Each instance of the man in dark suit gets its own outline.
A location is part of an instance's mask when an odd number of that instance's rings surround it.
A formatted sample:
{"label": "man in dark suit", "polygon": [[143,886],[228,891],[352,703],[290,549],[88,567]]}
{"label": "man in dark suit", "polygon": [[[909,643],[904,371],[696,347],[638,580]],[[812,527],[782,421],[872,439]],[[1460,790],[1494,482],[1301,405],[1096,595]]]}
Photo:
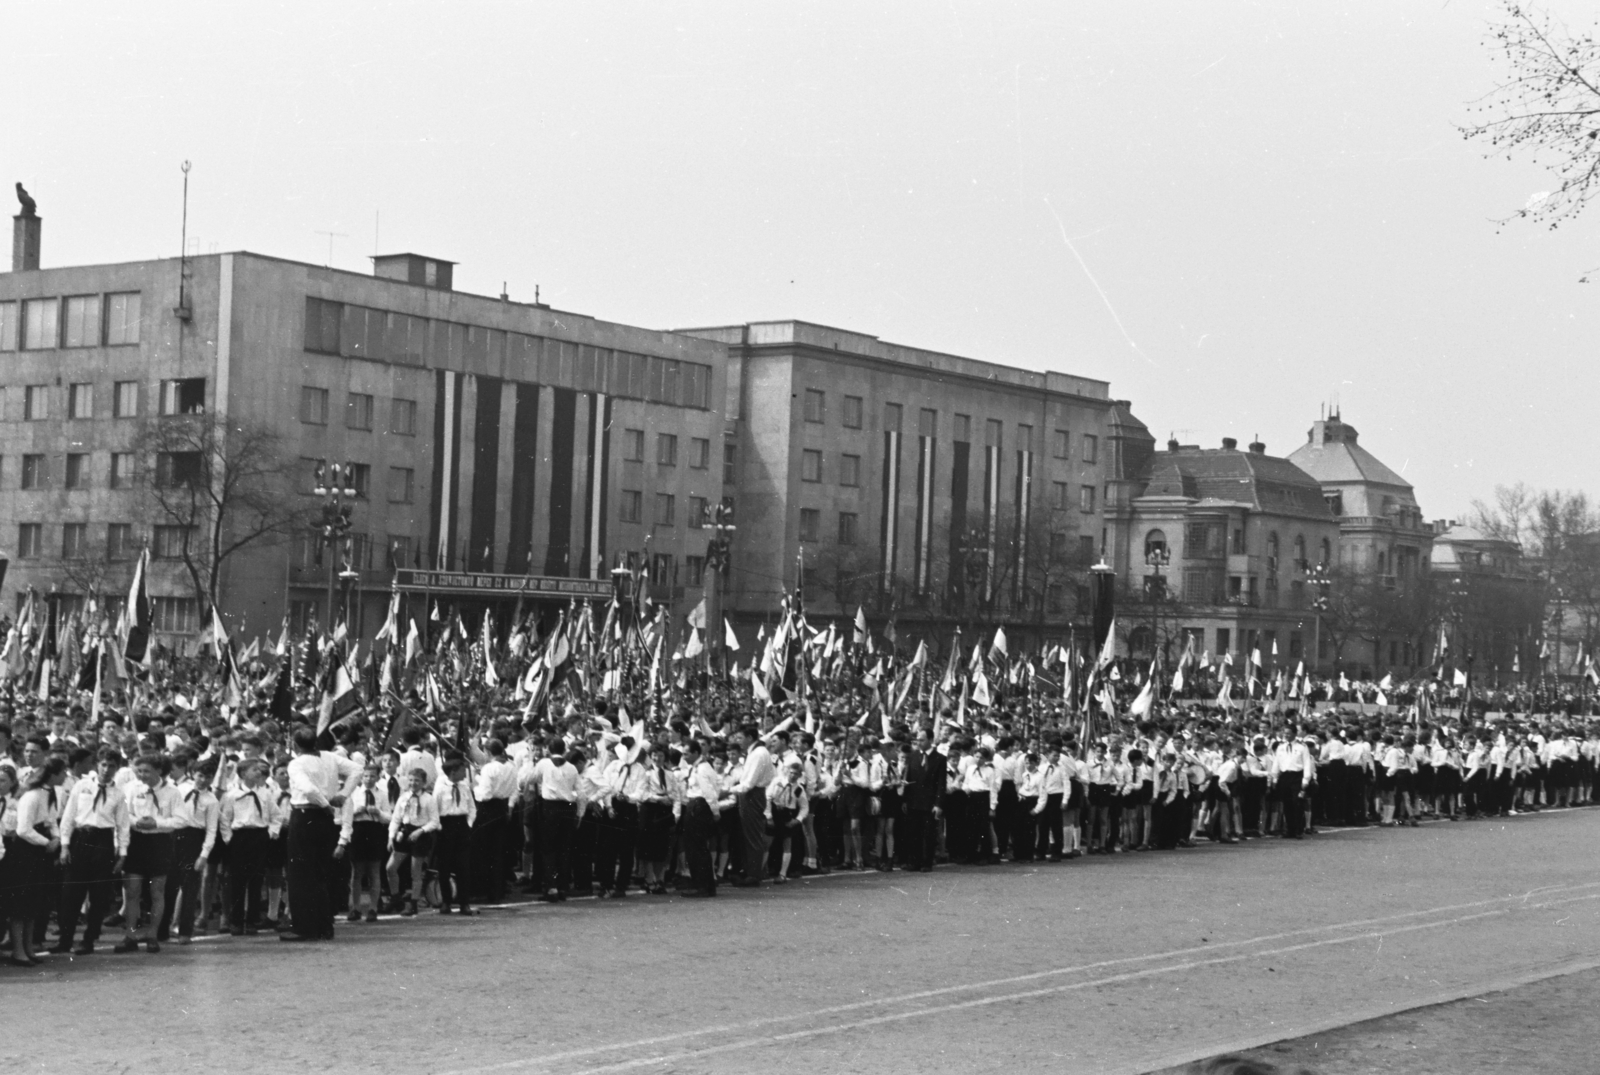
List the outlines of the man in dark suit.
{"label": "man in dark suit", "polygon": [[908,869],[928,872],[932,870],[936,841],[935,815],[944,792],[946,757],[932,749],[931,733],[924,727],[918,731],[913,746],[905,752],[903,807],[904,844]]}

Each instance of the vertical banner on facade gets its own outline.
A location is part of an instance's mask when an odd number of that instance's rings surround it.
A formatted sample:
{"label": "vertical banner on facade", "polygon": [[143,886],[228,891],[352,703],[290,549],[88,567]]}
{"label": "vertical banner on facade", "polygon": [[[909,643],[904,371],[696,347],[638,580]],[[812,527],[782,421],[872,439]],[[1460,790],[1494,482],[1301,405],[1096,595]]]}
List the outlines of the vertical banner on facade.
{"label": "vertical banner on facade", "polygon": [[1017,449],[1016,456],[1017,471],[1014,490],[1016,526],[1015,559],[1013,569],[1015,574],[1014,593],[1014,605],[1019,608],[1026,607],[1026,598],[1029,591],[1027,579],[1028,559],[1028,534],[1031,517],[1031,484],[1033,464],[1033,453],[1029,448]]}
{"label": "vertical banner on facade", "polygon": [[605,554],[607,485],[609,462],[609,436],[612,401],[606,394],[594,393],[589,398],[589,451],[586,463],[585,544],[581,577],[600,578],[603,574]]}
{"label": "vertical banner on facade", "polygon": [[950,488],[951,504],[949,529],[949,565],[947,583],[951,595],[959,600],[965,593],[966,573],[967,505],[970,468],[970,441],[954,441],[952,447],[953,461]]}
{"label": "vertical banner on facade", "polygon": [[898,533],[898,508],[900,469],[900,430],[885,430],[884,437],[884,449],[882,522],[880,535],[882,588],[885,593],[892,592],[894,573],[896,568]]}
{"label": "vertical banner on facade", "polygon": [[533,572],[532,545],[538,455],[537,450],[539,387],[533,384],[517,383],[515,395],[515,415],[513,424],[511,474],[511,512],[506,569],[508,573],[524,574]]}
{"label": "vertical banner on facade", "polygon": [[436,372],[434,419],[433,468],[434,476],[430,507],[430,540],[435,570],[454,570],[453,552],[457,538],[457,479],[459,466],[460,414],[460,373],[441,370]]}
{"label": "vertical banner on facade", "polygon": [[481,376],[477,378],[474,421],[473,466],[470,509],[471,523],[466,558],[467,571],[491,572],[495,570],[494,537],[497,520],[497,501],[499,478],[500,422],[503,381]]}
{"label": "vertical banner on facade", "polygon": [[931,527],[936,438],[919,434],[918,450],[915,546],[915,588],[919,595],[926,593],[929,585],[929,571],[931,540]]}
{"label": "vertical banner on facade", "polygon": [[577,391],[557,387],[553,393],[552,437],[550,454],[549,541],[544,574],[554,576],[568,576],[572,574],[571,554]]}
{"label": "vertical banner on facade", "polygon": [[983,498],[985,550],[984,557],[984,578],[982,600],[986,602],[992,601],[995,570],[997,535],[999,527],[998,515],[1001,461],[1000,448],[996,443],[985,446],[985,473]]}

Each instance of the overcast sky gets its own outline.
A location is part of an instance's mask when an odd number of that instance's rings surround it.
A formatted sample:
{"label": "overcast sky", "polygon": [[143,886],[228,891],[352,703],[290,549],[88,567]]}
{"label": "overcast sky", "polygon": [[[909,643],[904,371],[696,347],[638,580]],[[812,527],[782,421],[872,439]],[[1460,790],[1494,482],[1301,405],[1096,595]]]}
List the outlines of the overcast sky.
{"label": "overcast sky", "polygon": [[[795,317],[976,358],[1105,378],[1157,435],[1206,445],[1260,434],[1274,455],[1292,451],[1326,402],[1337,402],[1365,445],[1413,483],[1427,518],[1459,516],[1500,482],[1600,491],[1594,476],[1598,285],[1577,280],[1600,261],[1600,214],[1557,232],[1495,222],[1553,184],[1532,164],[1487,160],[1453,128],[1498,74],[1482,37],[1498,8],[1482,0],[1293,4],[1212,1],[1005,4],[974,4],[336,4],[12,6],[6,16],[0,179],[23,181],[41,205],[46,266],[140,259],[179,252],[180,161],[192,160],[190,232],[202,251],[244,249],[320,263],[348,269],[366,271],[375,245],[458,260],[458,289],[532,299],[616,321],[665,328]],[[1552,7],[1582,27],[1595,21],[1596,4],[1554,0]]]}

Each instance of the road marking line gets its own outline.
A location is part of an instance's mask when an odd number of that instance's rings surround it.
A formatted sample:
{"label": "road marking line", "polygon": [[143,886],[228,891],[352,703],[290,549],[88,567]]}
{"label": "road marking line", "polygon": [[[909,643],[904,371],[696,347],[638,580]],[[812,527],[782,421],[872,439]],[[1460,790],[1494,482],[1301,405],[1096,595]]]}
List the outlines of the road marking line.
{"label": "road marking line", "polygon": [[[1430,915],[1469,910],[1515,902],[1526,908],[1531,891],[1493,898],[1283,932],[1239,940],[1212,943],[1175,950],[1124,957],[994,979],[872,999],[786,1015],[769,1016],[750,1021],[704,1027],[632,1041],[608,1044],[448,1071],[440,1075],[480,1075],[585,1058],[604,1053],[651,1047],[692,1038],[749,1031],[758,1027],[935,998],[956,993],[993,988],[1137,963],[1177,958],[1269,943],[1296,937],[1381,925]],[[1600,881],[1573,885],[1551,886],[1536,890],[1542,894],[1579,891],[1600,887]],[[1318,944],[1383,934],[1379,931]],[[1463,919],[1446,919],[1437,924],[1450,924]],[[1248,953],[1234,958],[1248,958]]]}
{"label": "road marking line", "polygon": [[1556,978],[1600,968],[1600,958],[1589,957],[1549,966],[1541,966],[1417,998],[1408,998],[1400,1004],[1378,1005],[1349,1009],[1325,1016],[1313,1022],[1293,1027],[1274,1027],[1270,1034],[1216,1042],[1202,1046],[1202,1053],[1189,1049],[1157,1058],[1102,1069],[1098,1075],[1143,1075],[1181,1066],[1208,1057],[1241,1052],[1281,1042],[1329,1032],[1372,1020],[1420,1010],[1468,999],[1482,1000],[1484,996]]}
{"label": "road marking line", "polygon": [[1082,982],[1069,983],[945,1004],[778,1034],[759,1036],[713,1046],[581,1068],[582,1075],[594,1075],[691,1060],[726,1053],[850,1031],[911,1019],[1116,984],[1205,967],[1222,965],[1259,957],[1284,955],[1316,948],[1448,926],[1508,914],[1516,910],[1542,908],[1585,900],[1600,899],[1600,892],[1552,902],[1491,910],[1441,921],[1418,923],[1364,934],[1306,942],[1262,952],[1248,952],[1122,973]]}

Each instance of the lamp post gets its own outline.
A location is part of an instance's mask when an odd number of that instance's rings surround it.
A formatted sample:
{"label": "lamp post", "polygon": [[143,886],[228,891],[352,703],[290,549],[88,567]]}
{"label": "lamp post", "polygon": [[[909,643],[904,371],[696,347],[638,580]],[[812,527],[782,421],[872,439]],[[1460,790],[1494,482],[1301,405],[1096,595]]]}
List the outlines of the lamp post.
{"label": "lamp post", "polygon": [[1146,578],[1146,599],[1151,609],[1151,640],[1153,657],[1159,647],[1165,658],[1165,646],[1160,642],[1161,624],[1161,607],[1167,599],[1164,570],[1170,563],[1171,558],[1170,551],[1165,544],[1151,546],[1147,549],[1145,561],[1152,570]]}
{"label": "lamp post", "polygon": [[313,495],[324,497],[320,517],[320,540],[328,549],[328,574],[326,596],[326,629],[332,634],[336,581],[339,575],[336,569],[337,552],[340,542],[346,539],[352,525],[353,502],[358,491],[348,483],[351,469],[336,463],[326,465],[318,463]]}
{"label": "lamp post", "polygon": [[728,570],[731,562],[731,535],[736,529],[732,504],[720,501],[713,509],[709,523],[713,535],[707,546],[705,583],[707,612],[706,623],[706,648],[708,668],[711,664],[714,653],[721,650],[723,641],[722,628],[720,581]]}
{"label": "lamp post", "polygon": [[1332,583],[1327,562],[1320,562],[1307,570],[1307,575],[1318,593],[1311,603],[1314,611],[1313,667],[1320,671],[1320,627],[1322,614],[1329,606],[1328,593]]}

